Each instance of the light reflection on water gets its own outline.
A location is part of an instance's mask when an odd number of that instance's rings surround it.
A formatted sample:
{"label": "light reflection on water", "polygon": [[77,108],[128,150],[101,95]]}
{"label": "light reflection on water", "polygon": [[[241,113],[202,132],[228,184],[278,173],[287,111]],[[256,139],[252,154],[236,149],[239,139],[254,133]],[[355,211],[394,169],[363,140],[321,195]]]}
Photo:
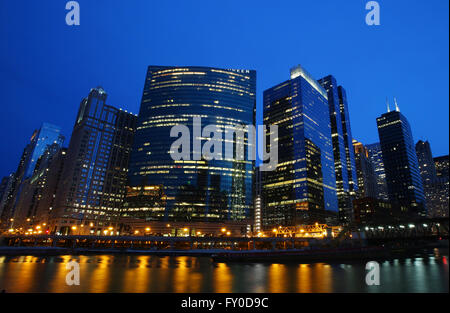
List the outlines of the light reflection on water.
{"label": "light reflection on water", "polygon": [[[0,256],[0,289],[9,292],[185,292],[189,293],[204,292],[387,292],[448,292],[449,277],[448,264],[448,250],[442,251],[436,249],[431,254],[423,255],[414,258],[398,259],[380,262],[381,286],[366,286],[365,281],[365,262],[334,264],[322,263],[300,264],[291,263],[279,264],[245,263],[213,263],[210,258],[142,256],[134,255],[60,256],[39,257],[33,256],[22,256],[14,257]],[[74,259],[80,263],[80,286],[69,286],[65,284],[66,263]]]}

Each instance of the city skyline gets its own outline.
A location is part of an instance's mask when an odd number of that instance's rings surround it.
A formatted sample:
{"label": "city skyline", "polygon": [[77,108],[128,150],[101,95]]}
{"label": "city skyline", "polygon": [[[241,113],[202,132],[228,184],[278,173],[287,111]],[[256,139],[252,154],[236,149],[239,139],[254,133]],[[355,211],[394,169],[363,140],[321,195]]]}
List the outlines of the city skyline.
{"label": "city skyline", "polygon": [[449,293],[449,101],[449,0],[394,0],[279,0],[168,0],[58,0],[50,1],[4,0],[0,2],[0,86],[2,108],[0,170],[0,297],[5,294],[98,293],[144,293],[148,300],[171,311],[283,311],[299,303],[299,293],[342,294]]}
{"label": "city skyline", "polygon": [[[159,22],[168,27],[158,16],[170,9],[165,5],[158,7],[140,2],[129,5],[119,14],[121,5],[113,2],[110,7],[103,8],[105,15],[98,20],[106,25],[99,28],[92,14],[101,8],[99,4],[80,1],[82,21],[78,29],[64,25],[64,8],[54,4],[27,4],[25,11],[13,2],[3,3],[12,12],[11,16],[3,16],[2,21],[16,28],[15,38],[1,30],[10,44],[1,53],[2,59],[10,61],[2,65],[1,84],[5,90],[5,112],[10,118],[0,126],[3,141],[11,142],[2,155],[0,169],[3,177],[16,170],[18,159],[32,131],[45,122],[62,125],[67,144],[78,104],[87,89],[100,85],[110,92],[110,104],[137,114],[142,90],[142,82],[147,64],[183,65],[201,65],[225,68],[250,68],[257,71],[257,122],[261,123],[262,109],[262,91],[284,79],[285,69],[301,62],[317,78],[332,74],[347,89],[353,137],[364,144],[378,142],[375,118],[385,111],[384,98],[396,96],[401,107],[413,126],[414,141],[428,140],[432,146],[434,157],[448,154],[448,62],[448,31],[444,25],[448,20],[448,3],[439,3],[432,7],[419,3],[405,5],[400,1],[393,4],[380,0],[382,19],[380,28],[370,28],[364,22],[364,5],[352,3],[339,4],[349,13],[349,21],[344,21],[332,15],[333,6],[287,2],[276,8],[259,6],[253,14],[246,14],[253,7],[251,3],[241,4],[240,10],[233,10],[233,4],[207,4],[203,10],[200,5],[181,6],[173,11],[173,16],[186,23],[186,30],[195,34],[192,44],[181,52],[151,52],[153,45],[165,44],[167,48],[161,51],[172,51],[175,46],[186,44],[186,40],[178,35],[171,40],[152,31],[153,39],[141,30]],[[295,12],[311,11],[322,14],[316,21],[300,13],[302,17],[286,23],[300,30],[311,22],[317,29],[316,36],[298,31],[298,40],[293,40],[290,51],[276,51],[264,39],[264,33],[276,46],[296,32],[280,33],[280,26],[275,23],[265,25],[259,20],[272,15],[287,21],[296,15],[285,9],[292,6]],[[205,20],[215,26],[222,41],[214,39],[212,46],[202,44],[202,39],[210,38],[211,31],[198,28],[198,23],[190,22],[180,14],[184,10],[201,13],[212,8],[221,9],[231,16],[217,22],[208,16]],[[327,26],[320,25],[321,18],[328,19],[338,25],[334,36],[328,36],[332,42],[354,47],[354,52],[350,54],[333,50],[332,54],[320,50]],[[141,6],[159,13],[156,21],[149,21],[139,14],[134,25],[114,24],[132,18]],[[126,33],[135,34],[127,47],[105,57],[94,49],[128,43]],[[229,19],[245,17],[242,36],[235,27],[227,28]],[[422,17],[419,21],[407,22],[402,16],[415,16],[419,11]],[[118,41],[108,34],[108,27],[115,28]],[[30,31],[25,27],[36,21],[36,30]],[[425,104],[434,106],[435,110],[420,110]],[[169,34],[179,30],[178,25],[169,27]],[[234,42],[240,53],[226,46]],[[412,94],[410,90],[414,80],[418,86]],[[304,45],[318,48],[301,51]],[[432,14],[445,14],[440,18],[432,18]],[[413,43],[409,40],[413,34],[417,42]],[[346,32],[346,36],[339,36],[339,31]],[[254,32],[259,26],[264,32]],[[262,53],[260,48],[265,48],[268,52]],[[45,32],[50,35],[42,37]]]}

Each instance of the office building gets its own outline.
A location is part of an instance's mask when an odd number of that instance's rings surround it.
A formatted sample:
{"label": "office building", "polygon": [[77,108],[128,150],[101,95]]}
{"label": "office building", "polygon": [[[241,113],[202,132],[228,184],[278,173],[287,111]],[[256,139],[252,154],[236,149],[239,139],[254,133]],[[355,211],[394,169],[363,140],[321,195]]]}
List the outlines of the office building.
{"label": "office building", "polygon": [[0,183],[0,219],[2,216],[3,209],[7,201],[11,191],[12,186],[14,179],[14,173],[10,174],[10,175],[3,177]]}
{"label": "office building", "polygon": [[381,147],[380,143],[370,144],[365,146],[368,152],[368,157],[373,166],[376,178],[377,186],[377,194],[376,198],[383,200],[388,201],[388,197],[386,177],[383,160]]}
{"label": "office building", "polygon": [[33,132],[29,142],[24,149],[12,182],[10,193],[7,197],[7,200],[3,208],[2,221],[10,220],[14,218],[16,206],[21,194],[23,187],[23,182],[31,177],[35,171],[36,163],[46,150],[49,145],[55,144],[61,146],[64,141],[64,136],[62,136],[60,127],[54,125],[49,123],[43,123],[41,127]]}
{"label": "office building", "polygon": [[373,198],[378,198],[377,182],[373,164],[372,163],[369,158],[369,154],[367,148],[361,143],[355,140],[353,140],[355,158],[357,173],[357,184],[358,182],[357,197],[355,197],[359,199],[368,197]]}
{"label": "office building", "polygon": [[385,225],[390,223],[394,223],[398,221],[400,216],[398,211],[396,207],[389,201],[387,201],[370,197],[365,197],[363,198],[356,199],[353,201],[354,209],[354,221],[356,224],[369,225]]}
{"label": "office building", "polygon": [[124,197],[128,170],[128,163],[137,119],[135,115],[106,104],[107,94],[100,86],[92,89],[87,97],[82,100],[75,123],[67,153],[62,178],[51,214],[50,232],[62,234],[117,234],[120,211]]}
{"label": "office building", "polygon": [[345,90],[340,86],[338,86],[336,80],[333,76],[329,75],[319,80],[318,81],[327,92],[332,136],[336,181],[336,185],[338,201],[340,222],[344,224],[351,221],[353,214],[352,201],[355,195],[355,191],[357,188],[357,183],[355,188],[356,177],[355,172],[355,161],[352,144],[351,146],[352,138]]}
{"label": "office building", "polygon": [[299,65],[291,70],[291,75],[290,79],[264,91],[263,110],[264,125],[278,125],[278,164],[275,170],[262,173],[263,229],[279,226],[293,226],[318,222],[327,222],[338,214],[338,201],[336,191],[336,179],[330,118],[327,91]]}
{"label": "office building", "polygon": [[402,212],[411,217],[426,216],[426,208],[423,187],[412,134],[409,123],[406,118],[400,111],[396,102],[396,109],[383,114],[377,119],[378,130],[381,147],[388,190],[388,194],[390,201],[399,205]]}
{"label": "office building", "polygon": [[436,176],[439,178],[448,178],[449,176],[449,157],[447,154],[446,156],[442,156],[433,158],[433,160],[435,164]]}
{"label": "office building", "polygon": [[435,164],[433,159],[431,150],[429,142],[420,140],[416,143],[415,147],[420,173],[422,180],[424,186],[432,184],[437,178]]}
{"label": "office building", "polygon": [[449,217],[449,191],[450,187],[449,182],[449,156],[447,155],[445,156],[437,157],[433,159],[435,167],[436,173],[436,179],[434,183],[430,186],[431,192],[431,196],[430,203],[428,209],[428,215],[431,217]]}
{"label": "office building", "polygon": [[[222,69],[217,68],[189,66],[182,67],[168,66],[149,66],[147,72],[130,163],[129,182],[127,189],[127,198],[124,204],[123,213],[124,218],[158,222],[167,221],[185,223],[204,223],[239,222],[250,221],[253,217],[253,184],[254,162],[247,157],[249,140],[243,137],[245,157],[241,161],[236,157],[223,154],[221,158],[205,158],[200,149],[209,141],[205,131],[207,125],[213,125],[214,129],[221,134],[222,138],[217,140],[217,146],[222,148],[222,153],[226,148],[226,139],[236,125],[254,125],[256,105],[256,72],[252,70]],[[183,124],[190,137],[187,155],[179,159],[173,158],[172,144],[181,137],[170,137],[172,127]],[[237,142],[237,135],[228,141],[235,149]]]}

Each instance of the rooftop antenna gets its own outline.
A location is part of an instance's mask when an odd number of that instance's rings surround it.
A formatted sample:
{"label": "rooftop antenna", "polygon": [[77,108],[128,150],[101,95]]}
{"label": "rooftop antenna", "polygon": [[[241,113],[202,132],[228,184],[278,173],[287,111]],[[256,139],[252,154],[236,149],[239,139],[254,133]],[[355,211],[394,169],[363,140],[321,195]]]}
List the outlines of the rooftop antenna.
{"label": "rooftop antenna", "polygon": [[391,112],[390,111],[389,101],[387,97],[386,98],[387,112]]}
{"label": "rooftop antenna", "polygon": [[394,97],[395,109],[396,111],[400,112],[400,110],[398,106],[396,97]]}

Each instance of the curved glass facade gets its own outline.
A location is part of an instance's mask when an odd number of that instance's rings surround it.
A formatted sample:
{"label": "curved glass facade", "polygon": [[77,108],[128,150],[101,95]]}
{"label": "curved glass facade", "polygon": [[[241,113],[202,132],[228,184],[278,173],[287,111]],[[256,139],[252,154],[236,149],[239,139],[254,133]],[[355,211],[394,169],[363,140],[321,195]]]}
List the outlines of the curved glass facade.
{"label": "curved glass facade", "polygon": [[[199,140],[202,146],[208,140],[194,132],[194,118],[201,118],[201,128],[212,124],[223,130],[221,144],[224,152],[226,134],[236,125],[255,125],[255,103],[256,72],[249,70],[229,70],[205,67],[189,67],[149,66],[147,73],[130,163],[128,196],[123,209],[123,215],[151,220],[210,221],[243,220],[250,217],[253,204],[252,195],[252,183],[254,168],[254,161],[248,161],[247,156],[238,162],[235,157],[226,159],[225,155],[222,160],[208,160],[194,157],[194,141]],[[170,152],[172,143],[179,138],[170,136],[171,128],[177,125],[186,125],[190,132],[190,159],[173,160]],[[248,137],[244,141],[245,155],[248,151]],[[233,141],[235,146],[237,136],[233,136]]]}

